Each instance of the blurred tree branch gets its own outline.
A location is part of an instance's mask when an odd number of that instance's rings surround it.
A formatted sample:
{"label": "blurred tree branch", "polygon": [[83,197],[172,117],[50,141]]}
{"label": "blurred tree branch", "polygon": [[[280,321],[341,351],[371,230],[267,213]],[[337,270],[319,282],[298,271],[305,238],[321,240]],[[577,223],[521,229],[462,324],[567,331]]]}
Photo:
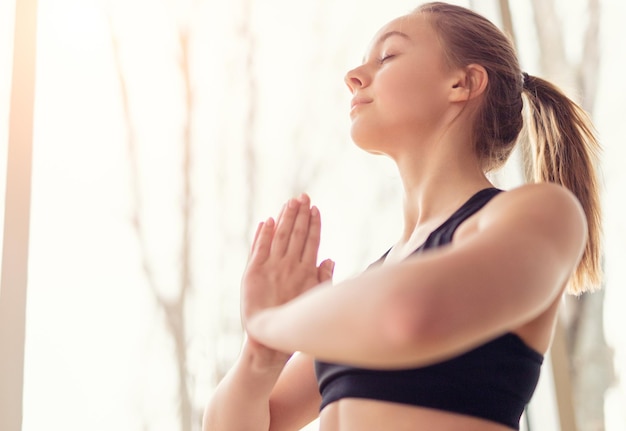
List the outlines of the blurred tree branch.
{"label": "blurred tree branch", "polygon": [[193,287],[191,280],[191,251],[192,247],[191,224],[193,205],[191,180],[192,166],[192,116],[193,102],[190,73],[189,44],[189,31],[185,28],[179,28],[178,35],[180,54],[179,65],[184,86],[184,118],[182,138],[182,192],[181,215],[182,231],[180,247],[180,283],[176,295],[172,297],[164,295],[159,287],[154,264],[151,260],[149,250],[143,210],[143,201],[139,174],[140,170],[140,161],[136,128],[132,118],[127,82],[121,59],[119,40],[114,31],[110,16],[109,18],[114,59],[118,78],[127,133],[126,137],[130,170],[131,193],[133,203],[131,221],[138,241],[143,271],[156,303],[165,316],[166,327],[175,347],[176,369],[178,380],[179,418],[181,431],[192,431],[192,424],[199,424],[201,412],[193,409],[191,384],[193,380],[188,364],[187,346],[188,332],[185,321],[186,301]]}
{"label": "blurred tree branch", "polygon": [[[606,391],[614,382],[613,354],[604,337],[603,319],[604,289],[592,294],[586,294],[578,298],[567,295],[564,317],[566,327],[573,391],[573,396],[579,431],[601,431],[605,429],[604,420],[604,396]],[[546,78],[575,89],[584,109],[592,116],[598,81],[598,71],[600,63],[599,36],[600,5],[598,0],[588,0],[587,28],[585,32],[581,60],[577,65],[568,60],[565,49],[564,32],[555,8],[554,0],[533,0],[533,13],[539,41],[541,71]]]}
{"label": "blurred tree branch", "polygon": [[244,173],[246,181],[247,191],[247,199],[245,223],[246,229],[246,238],[251,238],[255,227],[253,210],[257,194],[256,185],[256,163],[255,138],[257,118],[258,94],[258,87],[254,70],[255,64],[255,39],[252,27],[252,5],[251,0],[244,0],[244,5],[243,20],[241,24],[240,30],[245,46],[245,68],[246,78],[245,82],[248,99],[244,123],[244,137],[243,141],[244,153]]}

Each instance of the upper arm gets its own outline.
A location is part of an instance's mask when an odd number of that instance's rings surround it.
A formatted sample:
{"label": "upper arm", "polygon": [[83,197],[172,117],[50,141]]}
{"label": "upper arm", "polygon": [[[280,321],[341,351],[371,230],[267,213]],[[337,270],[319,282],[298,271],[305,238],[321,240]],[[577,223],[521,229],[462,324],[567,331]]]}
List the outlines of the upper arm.
{"label": "upper arm", "polygon": [[321,400],[314,371],[314,361],[312,357],[298,352],[289,361],[282,372],[270,396],[270,431],[290,431],[299,430],[318,416]]}
{"label": "upper arm", "polygon": [[395,306],[399,331],[414,344],[441,354],[454,354],[504,332],[510,331],[530,321],[549,307],[561,292],[580,259],[586,239],[586,227],[584,214],[578,202],[570,192],[556,185],[539,184],[527,186],[499,195],[477,215],[478,228],[474,232],[444,248],[432,251],[400,265],[397,282],[402,285]]}

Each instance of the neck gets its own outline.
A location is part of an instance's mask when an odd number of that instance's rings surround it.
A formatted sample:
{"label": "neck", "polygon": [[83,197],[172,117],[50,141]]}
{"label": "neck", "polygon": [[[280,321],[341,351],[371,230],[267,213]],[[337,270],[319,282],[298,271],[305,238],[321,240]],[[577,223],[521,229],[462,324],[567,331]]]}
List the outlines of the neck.
{"label": "neck", "polygon": [[430,228],[441,223],[448,217],[470,197],[479,190],[493,186],[482,171],[478,158],[474,155],[470,145],[459,145],[458,141],[454,142],[441,140],[435,145],[417,145],[413,144],[413,148],[420,148],[420,151],[410,151],[403,155],[394,157],[399,170],[404,188],[404,229],[399,245],[408,243],[411,238],[416,235],[421,227]]}

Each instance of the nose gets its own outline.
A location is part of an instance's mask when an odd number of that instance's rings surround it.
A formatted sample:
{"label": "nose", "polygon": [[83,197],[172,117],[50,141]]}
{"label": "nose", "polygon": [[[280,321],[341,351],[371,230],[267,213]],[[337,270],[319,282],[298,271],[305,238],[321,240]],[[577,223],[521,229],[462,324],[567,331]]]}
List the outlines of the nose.
{"label": "nose", "polygon": [[349,71],[345,76],[344,80],[349,89],[352,94],[358,89],[363,88],[366,84],[366,79],[361,66],[353,69]]}

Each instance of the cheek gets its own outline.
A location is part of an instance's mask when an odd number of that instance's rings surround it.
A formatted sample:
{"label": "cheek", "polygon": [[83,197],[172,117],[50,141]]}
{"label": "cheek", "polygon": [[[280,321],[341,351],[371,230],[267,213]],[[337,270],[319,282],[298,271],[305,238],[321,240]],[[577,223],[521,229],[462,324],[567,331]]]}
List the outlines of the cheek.
{"label": "cheek", "polygon": [[381,92],[377,93],[385,107],[398,119],[408,117],[413,120],[417,120],[423,116],[429,117],[438,114],[445,103],[445,98],[440,78],[427,71],[419,71],[421,72],[405,73],[392,77],[384,82],[385,88],[381,88]]}

